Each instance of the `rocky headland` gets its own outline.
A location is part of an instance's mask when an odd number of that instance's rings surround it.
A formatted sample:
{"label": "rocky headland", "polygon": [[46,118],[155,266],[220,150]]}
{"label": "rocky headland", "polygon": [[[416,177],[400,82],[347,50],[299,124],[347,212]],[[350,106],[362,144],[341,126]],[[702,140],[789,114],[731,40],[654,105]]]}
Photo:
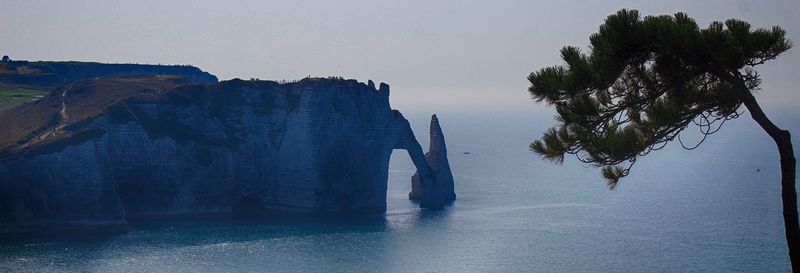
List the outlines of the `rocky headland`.
{"label": "rocky headland", "polygon": [[132,73],[70,72],[77,76],[53,76],[66,81],[43,98],[0,112],[0,232],[17,232],[39,227],[79,227],[96,228],[125,226],[129,217],[172,216],[257,210],[303,212],[385,212],[389,158],[395,149],[406,150],[417,168],[409,198],[418,200],[423,208],[440,208],[456,198],[443,135],[436,116],[432,117],[429,152],[424,154],[406,119],[389,105],[390,86],[333,78],[310,78],[288,83],[236,79],[216,83],[216,77],[198,69],[189,75],[161,70],[147,74],[144,68]]}

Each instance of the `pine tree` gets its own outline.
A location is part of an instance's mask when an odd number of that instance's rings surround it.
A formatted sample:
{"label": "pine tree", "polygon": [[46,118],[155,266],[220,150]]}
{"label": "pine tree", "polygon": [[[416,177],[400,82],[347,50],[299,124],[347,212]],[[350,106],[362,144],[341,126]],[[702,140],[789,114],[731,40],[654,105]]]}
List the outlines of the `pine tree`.
{"label": "pine tree", "polygon": [[798,223],[795,183],[796,163],[789,132],[778,127],[768,119],[752,93],[760,88],[761,79],[755,67],[777,58],[792,46],[784,30],[777,26],[770,29],[752,29],[749,23],[735,19],[712,23],[706,28],[699,28],[697,23],[685,14],[641,17],[637,10],[621,10],[607,18],[596,33],[590,36],[591,47],[588,54],[575,47],[567,46],[560,51],[565,66],[546,67],[528,76],[531,86],[529,90],[534,100],[556,106],[558,125],[546,131],[541,138],[532,142],[529,149],[546,159],[562,163],[566,155],[574,155],[582,162],[600,167],[610,189],[614,189],[622,177],[628,175],[637,158],[664,147],[668,143],[677,139],[684,148],[693,149],[698,146],[687,146],[680,139],[681,132],[690,127],[698,127],[704,138],[718,131],[725,121],[739,117],[741,105],[745,107],[756,122],[776,143],[779,151],[782,176],[782,196],[785,230],[793,272],[800,272],[800,230]]}

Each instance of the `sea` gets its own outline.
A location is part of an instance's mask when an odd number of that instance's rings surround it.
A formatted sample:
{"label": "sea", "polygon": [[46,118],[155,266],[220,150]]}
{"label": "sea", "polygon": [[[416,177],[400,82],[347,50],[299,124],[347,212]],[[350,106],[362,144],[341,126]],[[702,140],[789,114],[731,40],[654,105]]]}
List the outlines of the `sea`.
{"label": "sea", "polygon": [[[598,169],[568,157],[562,165],[543,160],[528,150],[528,144],[553,124],[553,109],[530,104],[530,109],[457,109],[438,112],[445,136],[458,199],[453,205],[439,211],[425,210],[407,199],[414,167],[405,151],[397,150],[391,157],[386,214],[335,216],[277,216],[273,219],[242,220],[224,217],[131,222],[132,230],[123,234],[87,235],[11,242],[0,245],[0,271],[5,272],[790,272],[790,266],[784,233],[780,194],[780,175],[777,150],[771,139],[745,113],[738,119],[729,121],[695,150],[684,150],[677,142],[639,159],[629,175],[614,191],[607,189]],[[800,134],[800,117],[792,107],[765,107],[778,125]],[[403,112],[409,118],[423,149],[427,149],[430,111]],[[698,142],[699,134],[687,133],[682,140],[689,145]]]}

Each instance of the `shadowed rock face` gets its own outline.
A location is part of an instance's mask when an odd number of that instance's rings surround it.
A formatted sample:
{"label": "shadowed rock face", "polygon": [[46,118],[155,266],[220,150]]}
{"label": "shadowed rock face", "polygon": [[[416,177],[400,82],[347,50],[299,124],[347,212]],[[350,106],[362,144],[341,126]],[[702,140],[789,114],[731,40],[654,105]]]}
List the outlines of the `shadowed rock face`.
{"label": "shadowed rock face", "polygon": [[[456,199],[456,195],[454,191],[454,180],[452,175],[447,157],[447,151],[443,133],[440,125],[437,116],[433,115],[431,120],[430,129],[430,145],[429,150],[424,157],[430,167],[437,184],[436,190],[440,191],[438,194],[442,195],[445,202],[451,202]],[[427,190],[421,178],[422,174],[418,170],[412,177],[412,190],[409,194],[409,199],[423,201]]]}
{"label": "shadowed rock face", "polygon": [[[234,80],[207,85],[180,85],[171,89],[150,88],[138,92],[129,88],[126,99],[82,106],[74,96],[97,98],[90,92],[116,92],[85,87],[64,88],[60,96],[51,96],[54,102],[41,107],[62,109],[50,110],[56,118],[25,138],[13,141],[17,145],[0,160],[0,231],[18,231],[37,226],[125,226],[127,217],[229,212],[233,209],[244,213],[259,209],[290,211],[385,211],[389,159],[394,148],[407,150],[418,170],[415,186],[423,189],[421,207],[441,208],[452,192],[452,181],[441,131],[435,118],[431,126],[431,151],[426,159],[406,119],[389,105],[389,86],[359,83],[354,80],[307,79],[294,83]],[[38,106],[25,105],[27,111],[36,111]],[[13,115],[14,109],[0,115]],[[96,111],[88,107],[102,107],[101,111]]]}

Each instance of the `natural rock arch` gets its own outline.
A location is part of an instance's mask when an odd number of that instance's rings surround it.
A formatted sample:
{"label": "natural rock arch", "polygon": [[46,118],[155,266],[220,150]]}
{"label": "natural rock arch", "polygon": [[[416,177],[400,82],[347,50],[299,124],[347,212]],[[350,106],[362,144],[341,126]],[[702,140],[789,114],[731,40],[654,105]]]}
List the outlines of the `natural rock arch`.
{"label": "natural rock arch", "polygon": [[[16,110],[0,112],[0,132],[19,130],[23,125],[15,121],[33,111],[58,115],[51,105],[68,105],[70,109],[81,109],[107,95],[110,86],[133,88],[145,83],[153,89],[133,89],[117,102],[99,106],[96,113],[82,118],[70,114],[69,128],[44,142],[9,150],[0,160],[0,201],[0,232],[24,229],[38,225],[99,227],[125,225],[127,217],[174,216],[185,214],[230,212],[235,205],[241,213],[262,208],[267,210],[311,212],[385,212],[389,161],[394,149],[406,150],[417,169],[409,198],[420,200],[422,208],[440,208],[455,197],[443,136],[436,117],[431,121],[431,148],[425,155],[407,120],[389,105],[389,86],[381,83],[377,90],[372,82],[365,84],[352,80],[311,78],[291,83],[233,80],[212,84],[180,84],[161,77],[101,79],[74,83],[83,92],[69,92],[63,96],[50,96]],[[25,139],[8,139],[7,143],[25,143]],[[46,123],[43,130],[52,130],[54,125]]]}
{"label": "natural rock arch", "polygon": [[453,201],[456,197],[454,190],[454,182],[447,157],[447,151],[442,130],[436,115],[432,115],[429,134],[430,134],[429,151],[423,155],[421,146],[418,142],[413,134],[407,121],[403,118],[405,130],[411,136],[401,138],[395,148],[406,150],[417,170],[412,178],[412,189],[409,193],[409,199],[420,201],[422,207],[429,208],[440,208],[445,204]]}

